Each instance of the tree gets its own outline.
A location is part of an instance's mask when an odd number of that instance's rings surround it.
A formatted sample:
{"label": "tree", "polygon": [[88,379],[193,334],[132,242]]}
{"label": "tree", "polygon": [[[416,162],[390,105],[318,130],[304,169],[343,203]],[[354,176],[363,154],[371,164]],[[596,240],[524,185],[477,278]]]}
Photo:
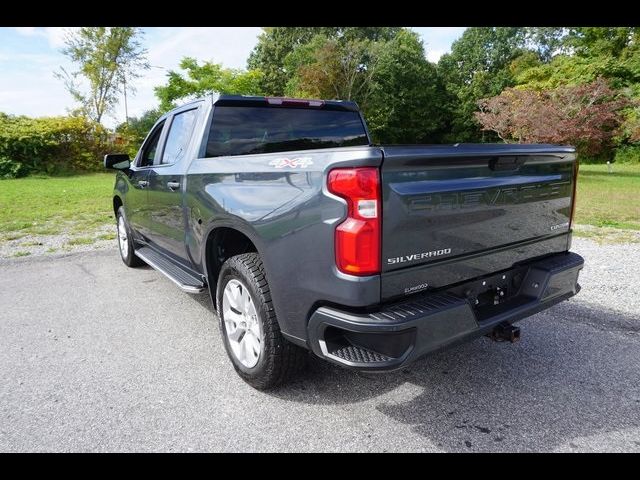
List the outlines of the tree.
{"label": "tree", "polygon": [[291,74],[284,93],[293,96],[320,98],[333,98],[356,101],[366,117],[371,134],[376,142],[387,143],[414,143],[440,140],[444,129],[449,123],[450,114],[446,109],[446,92],[438,77],[435,66],[426,60],[423,44],[418,35],[408,29],[399,29],[391,40],[354,39],[348,40],[317,35],[307,43],[297,46],[285,59],[284,66]]}
{"label": "tree", "polygon": [[264,27],[256,45],[250,54],[247,63],[247,69],[258,69],[263,72],[262,89],[270,95],[284,96],[285,87],[289,76],[284,66],[284,58],[293,51],[296,46],[305,44],[315,36],[329,33],[325,27]]}
{"label": "tree", "polygon": [[623,113],[625,120],[620,136],[615,141],[620,144],[640,142],[640,110],[638,106],[640,102],[640,29],[636,27],[582,27],[563,30],[567,32],[562,39],[561,53],[553,57],[549,62],[535,61],[524,61],[521,57],[512,63],[511,68],[514,79],[518,89],[545,91],[563,86],[572,86],[589,84],[600,78],[606,79],[611,87],[619,91],[629,99],[629,106]]}
{"label": "tree", "polygon": [[562,38],[563,46],[558,54],[548,61],[531,61],[526,65],[517,65],[522,62],[520,58],[512,63],[512,70],[516,84],[526,89],[547,89],[565,85],[577,85],[589,83],[600,77],[607,78],[613,88],[635,87],[640,81],[640,28],[626,28],[590,27],[568,29],[568,33]]}
{"label": "tree", "polygon": [[480,111],[474,114],[485,130],[495,131],[503,141],[512,141],[528,143],[558,143],[574,145],[580,153],[592,156],[610,153],[614,138],[619,132],[623,121],[622,110],[629,105],[628,100],[612,89],[604,79],[600,78],[588,84],[572,86],[565,86],[550,90],[540,91],[507,88],[500,95],[479,101]]}
{"label": "tree", "polygon": [[259,37],[258,42],[249,56],[247,65],[249,69],[260,69],[264,74],[261,83],[263,90],[270,95],[284,95],[287,84],[293,72],[285,67],[285,58],[299,46],[306,44],[318,35],[344,42],[363,40],[379,41],[392,39],[400,28],[396,27],[265,27]]}
{"label": "tree", "polygon": [[233,69],[223,68],[221,64],[205,61],[201,66],[196,59],[189,57],[184,57],[179,66],[184,72],[170,71],[167,75],[168,79],[166,85],[155,87],[155,93],[160,101],[159,111],[164,112],[174,108],[174,101],[190,96],[200,96],[208,93],[215,92],[230,94],[259,95],[264,94],[261,86],[262,72],[258,70],[245,71],[240,69]]}
{"label": "tree", "polygon": [[586,57],[601,56],[620,57],[624,50],[629,47],[640,30],[638,27],[578,27],[570,29],[566,38],[565,43],[576,55]]}
{"label": "tree", "polygon": [[524,29],[512,27],[473,27],[466,29],[461,38],[452,43],[451,53],[442,56],[438,64],[438,71],[445,83],[450,99],[450,107],[454,113],[450,139],[454,141],[480,141],[481,133],[473,115],[477,108],[477,101],[482,98],[497,95],[505,88],[515,84],[509,69],[510,62],[524,52],[526,35]]}
{"label": "tree", "polygon": [[153,126],[162,114],[158,109],[152,109],[146,111],[138,117],[130,117],[127,122],[122,123],[117,126],[115,130],[123,144],[123,147],[133,159],[145,138]]}
{"label": "tree", "polygon": [[357,101],[362,108],[367,102],[371,89],[371,79],[375,72],[378,57],[377,46],[374,42],[367,40],[351,40],[342,42],[319,34],[307,44],[300,46],[284,59],[291,76],[285,88],[285,94],[295,96],[331,99],[352,100]]}
{"label": "tree", "polygon": [[423,44],[418,35],[410,30],[402,30],[390,41],[383,43],[379,50],[377,64],[372,80],[370,98],[364,110],[370,131],[377,142],[384,143],[431,143],[439,142],[449,127],[451,115],[447,108],[447,96],[445,88],[437,74],[436,66],[426,60]]}
{"label": "tree", "polygon": [[512,71],[515,84],[522,89],[546,90],[569,85],[578,85],[590,83],[601,77],[608,79],[614,87],[619,88],[623,87],[633,80],[633,74],[625,69],[619,61],[613,57],[606,56],[586,58],[574,55],[562,55],[555,56],[549,63],[532,62],[522,68],[519,64],[525,56],[520,57],[512,63]]}
{"label": "tree", "polygon": [[563,27],[527,27],[524,29],[526,45],[542,62],[548,62],[556,55],[562,53],[567,53],[567,46],[566,41],[568,34],[568,29]]}
{"label": "tree", "polygon": [[[66,47],[61,51],[79,66],[73,73],[63,69],[55,75],[64,81],[66,87],[76,101],[80,102],[80,112],[99,123],[105,113],[109,113],[118,103],[120,86],[124,86],[129,80],[140,76],[140,71],[149,68],[146,58],[146,51],[140,44],[141,30],[133,27],[82,27],[77,32],[68,32],[65,41]],[[77,82],[82,77],[88,85],[87,90]],[[129,85],[129,90],[132,94],[135,90]]]}

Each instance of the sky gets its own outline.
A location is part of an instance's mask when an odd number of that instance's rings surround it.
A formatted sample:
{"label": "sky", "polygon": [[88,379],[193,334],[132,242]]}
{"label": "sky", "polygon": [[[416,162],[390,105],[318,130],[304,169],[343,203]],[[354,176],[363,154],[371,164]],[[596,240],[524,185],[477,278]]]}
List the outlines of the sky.
{"label": "sky", "polygon": [[[0,112],[32,116],[63,115],[76,104],[65,89],[62,81],[54,77],[54,71],[59,71],[61,67],[69,71],[74,67],[59,50],[64,46],[65,27],[0,27]],[[148,60],[152,67],[133,83],[137,93],[128,95],[128,117],[137,116],[158,104],[152,88],[164,83],[167,70],[176,69],[182,57],[189,56],[202,61],[209,60],[229,68],[245,68],[247,57],[257,42],[261,27],[153,27],[144,29],[143,44],[148,51]],[[453,41],[461,36],[465,27],[410,27],[420,34],[423,40],[427,57],[431,61],[437,61],[441,55],[448,52]],[[126,116],[122,100],[112,115],[105,119],[103,123],[110,127],[122,122]]]}

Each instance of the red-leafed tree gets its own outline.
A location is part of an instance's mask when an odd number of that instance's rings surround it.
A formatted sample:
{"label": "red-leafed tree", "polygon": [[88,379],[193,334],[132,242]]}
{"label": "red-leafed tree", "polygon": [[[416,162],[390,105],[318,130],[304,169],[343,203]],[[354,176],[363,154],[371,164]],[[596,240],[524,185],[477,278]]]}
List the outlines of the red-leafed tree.
{"label": "red-leafed tree", "polygon": [[557,143],[574,145],[580,153],[596,156],[611,150],[614,137],[618,134],[623,120],[622,110],[629,106],[629,100],[611,88],[604,79],[600,78],[588,84],[572,86],[565,86],[550,90],[538,91],[507,88],[500,95],[479,101],[480,112],[474,114],[484,130],[495,131],[500,138],[507,142],[530,143]]}

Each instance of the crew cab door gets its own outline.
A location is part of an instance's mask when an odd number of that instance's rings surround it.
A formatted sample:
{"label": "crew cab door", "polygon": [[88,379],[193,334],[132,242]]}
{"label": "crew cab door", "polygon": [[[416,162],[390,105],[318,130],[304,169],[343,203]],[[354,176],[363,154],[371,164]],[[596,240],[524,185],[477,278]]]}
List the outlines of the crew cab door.
{"label": "crew cab door", "polygon": [[172,258],[183,263],[189,264],[185,243],[185,234],[186,228],[183,204],[183,195],[186,178],[185,174],[188,166],[189,147],[198,110],[196,105],[174,112],[166,121],[167,127],[162,150],[155,160],[149,172],[148,183],[148,204],[150,229],[148,235],[150,243]]}
{"label": "crew cab door", "polygon": [[161,121],[153,128],[145,140],[128,173],[129,184],[129,188],[124,206],[127,219],[129,223],[137,233],[146,239],[150,232],[148,201],[149,173],[159,153],[159,148],[162,143],[165,124],[165,121]]}

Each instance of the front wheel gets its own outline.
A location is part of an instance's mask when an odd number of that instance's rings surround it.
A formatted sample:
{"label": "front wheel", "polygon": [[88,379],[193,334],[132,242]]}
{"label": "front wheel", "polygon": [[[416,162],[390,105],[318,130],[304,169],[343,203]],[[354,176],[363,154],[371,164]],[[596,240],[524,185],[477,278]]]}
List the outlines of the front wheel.
{"label": "front wheel", "polygon": [[144,263],[140,258],[135,255],[133,238],[124,213],[124,209],[121,205],[118,210],[116,215],[117,221],[117,235],[119,250],[122,259],[125,264],[130,267],[137,267],[143,265]]}
{"label": "front wheel", "polygon": [[229,258],[221,268],[216,293],[217,309],[220,320],[220,327],[226,351],[237,373],[248,383],[255,388],[263,390],[284,383],[303,367],[308,355],[307,351],[287,341],[281,334],[272,303],[271,296],[262,261],[257,253],[246,253]]}

